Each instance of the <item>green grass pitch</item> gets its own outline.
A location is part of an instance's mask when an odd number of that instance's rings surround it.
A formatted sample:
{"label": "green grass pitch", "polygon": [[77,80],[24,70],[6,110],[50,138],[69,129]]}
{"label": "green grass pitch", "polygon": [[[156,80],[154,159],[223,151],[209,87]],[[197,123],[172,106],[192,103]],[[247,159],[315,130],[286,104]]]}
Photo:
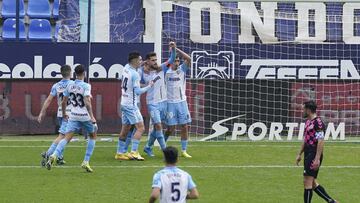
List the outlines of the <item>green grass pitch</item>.
{"label": "green grass pitch", "polygon": [[[40,167],[40,153],[49,147],[51,140],[40,137],[25,137],[25,139],[14,137],[0,138],[0,202],[117,202],[126,203],[147,202],[150,193],[153,174],[163,166],[161,152],[155,148],[156,158],[145,157],[146,161],[142,162],[132,161],[115,161],[114,156],[117,142],[97,142],[93,156],[90,163],[95,171],[91,174],[85,172],[80,167],[85,151],[86,142],[82,141],[69,143],[65,151],[66,167],[55,167],[50,171]],[[179,166],[191,174],[198,187],[200,194],[200,199],[193,202],[213,203],[231,203],[235,202],[266,203],[302,203],[303,192],[302,179],[302,167],[294,167],[295,156],[301,143],[276,142],[190,142],[188,151],[194,158],[190,159],[179,159]],[[344,203],[360,203],[360,144],[339,142],[326,143],[323,166],[319,174],[318,180],[327,190],[330,195]],[[313,202],[325,202],[314,193]],[[179,142],[172,141],[168,144],[179,147]],[[143,147],[144,141],[139,147]]]}

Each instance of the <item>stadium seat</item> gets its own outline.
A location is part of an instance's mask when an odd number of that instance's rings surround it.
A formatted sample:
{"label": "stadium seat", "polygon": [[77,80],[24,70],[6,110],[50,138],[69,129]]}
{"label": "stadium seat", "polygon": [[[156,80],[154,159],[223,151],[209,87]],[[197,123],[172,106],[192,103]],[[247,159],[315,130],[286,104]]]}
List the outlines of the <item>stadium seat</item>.
{"label": "stadium seat", "polygon": [[29,26],[29,40],[32,41],[51,41],[52,39],[51,30],[51,26],[49,21],[45,19],[32,19]]}
{"label": "stadium seat", "polygon": [[[7,41],[8,40],[16,40],[16,19],[12,18],[9,18],[4,21],[3,27],[3,31],[2,36],[3,40]],[[24,21],[20,20],[19,25],[19,39],[23,41],[26,40],[25,27]]]}
{"label": "stadium seat", "polygon": [[[1,14],[3,18],[12,18],[16,17],[16,1],[14,0],[3,0],[2,3],[2,7]],[[20,17],[24,17],[25,16],[24,5],[24,1],[22,0],[20,0],[20,5],[19,9],[20,13],[19,14]]]}
{"label": "stadium seat", "polygon": [[53,18],[57,19],[59,16],[60,1],[61,0],[54,0],[53,7],[53,9],[52,14]]}
{"label": "stadium seat", "polygon": [[51,16],[50,5],[48,0],[28,0],[28,4],[27,15],[32,18],[50,18]]}

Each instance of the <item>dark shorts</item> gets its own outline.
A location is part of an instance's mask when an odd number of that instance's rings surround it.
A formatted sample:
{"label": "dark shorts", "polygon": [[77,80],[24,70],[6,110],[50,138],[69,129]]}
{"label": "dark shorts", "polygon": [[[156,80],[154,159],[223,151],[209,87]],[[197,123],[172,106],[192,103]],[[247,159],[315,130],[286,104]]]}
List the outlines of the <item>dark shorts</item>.
{"label": "dark shorts", "polygon": [[317,152],[312,152],[310,153],[305,153],[304,160],[304,171],[303,175],[306,176],[311,176],[315,178],[316,179],[318,175],[323,158],[323,155],[321,155],[320,160],[320,165],[318,169],[316,170],[315,170],[311,168],[313,160],[315,159],[316,153]]}

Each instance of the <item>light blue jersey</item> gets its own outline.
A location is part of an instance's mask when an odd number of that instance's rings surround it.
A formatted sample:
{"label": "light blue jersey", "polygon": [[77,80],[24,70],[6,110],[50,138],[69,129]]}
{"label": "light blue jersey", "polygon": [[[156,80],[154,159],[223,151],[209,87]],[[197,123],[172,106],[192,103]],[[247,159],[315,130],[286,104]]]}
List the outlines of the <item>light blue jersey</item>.
{"label": "light blue jersey", "polygon": [[167,103],[166,124],[170,126],[177,125],[181,125],[191,123],[191,118],[188,106],[187,104],[185,91],[186,89],[186,73],[189,67],[185,64],[181,64],[176,71],[171,69],[167,70],[165,78],[167,86],[167,99],[168,97]]}
{"label": "light blue jersey", "polygon": [[186,101],[186,93],[185,95],[186,87],[186,73],[189,67],[185,64],[181,64],[177,69],[178,70],[167,69],[165,77],[166,81],[167,95],[168,103],[178,103],[184,101]]}
{"label": "light blue jersey", "polygon": [[146,97],[146,101],[148,105],[151,104],[156,104],[167,100],[167,93],[165,81],[165,75],[164,70],[158,71],[151,71],[147,72],[142,68],[140,69],[141,83],[147,85],[151,81],[155,82],[154,83],[153,87],[148,90]]}
{"label": "light blue jersey", "polygon": [[140,88],[140,78],[139,74],[136,69],[127,64],[124,69],[122,75],[122,80],[121,78],[122,84],[122,85],[121,106],[136,106],[139,101],[139,97],[137,96],[140,94],[136,94],[135,91],[136,89]]}
{"label": "light blue jersey", "polygon": [[[50,94],[51,95],[54,97],[57,97],[58,106],[57,117],[61,117],[62,119],[62,109],[61,104],[63,99],[64,93],[64,92],[69,84],[72,84],[74,81],[67,79],[62,79],[62,80],[54,84],[51,89]],[[68,112],[70,112],[71,108],[71,106],[69,102],[68,102],[66,110]]]}
{"label": "light blue jersey", "polygon": [[64,92],[64,96],[68,97],[68,99],[70,102],[72,106],[70,116],[69,114],[69,119],[66,130],[66,133],[74,132],[78,132],[79,131],[83,128],[85,128],[87,132],[92,133],[95,131],[94,126],[91,121],[91,119],[88,111],[85,104],[85,97],[91,96],[91,85],[81,80],[75,80],[74,83],[70,84],[66,89]]}
{"label": "light blue jersey", "polygon": [[191,190],[196,187],[196,186],[190,175],[186,172],[176,167],[166,167],[156,173],[153,178],[152,188],[158,188],[161,190],[160,199],[160,203],[174,203],[172,202],[181,203],[185,203],[187,194],[189,190]]}
{"label": "light blue jersey", "polygon": [[87,121],[91,120],[87,109],[85,105],[85,97],[90,96],[91,96],[91,85],[81,80],[75,80],[74,83],[70,84],[66,89],[64,92],[64,96],[67,96],[72,106],[70,115],[69,116],[69,120],[80,121]]}
{"label": "light blue jersey", "polygon": [[[65,135],[66,131],[66,127],[68,122],[62,118],[62,106],[61,104],[63,99],[64,93],[64,92],[69,84],[72,84],[74,81],[67,79],[62,79],[62,80],[54,84],[51,89],[50,94],[51,95],[55,97],[57,97],[58,108],[57,113],[58,121],[59,127],[60,125],[59,132],[60,134]],[[69,113],[71,112],[71,108],[72,106],[70,102],[68,100],[67,105],[66,112]]]}
{"label": "light blue jersey", "polygon": [[144,87],[145,88],[140,88],[140,76],[136,69],[127,64],[122,74],[122,87],[121,104],[122,120],[122,124],[132,125],[140,122],[144,122],[138,106],[139,100],[139,96],[143,93],[144,93],[150,89],[150,86]]}
{"label": "light blue jersey", "polygon": [[[163,121],[165,122],[166,118],[167,106],[167,98],[166,94],[167,94],[166,90],[165,77],[164,70],[165,72],[168,67],[164,68],[160,71],[151,71],[147,72],[143,70],[143,67],[140,72],[141,80],[142,85],[143,84],[149,84],[150,81],[153,81],[154,83],[153,87],[148,90],[146,97],[147,107],[153,124],[161,123]],[[164,66],[166,65],[161,65]]]}

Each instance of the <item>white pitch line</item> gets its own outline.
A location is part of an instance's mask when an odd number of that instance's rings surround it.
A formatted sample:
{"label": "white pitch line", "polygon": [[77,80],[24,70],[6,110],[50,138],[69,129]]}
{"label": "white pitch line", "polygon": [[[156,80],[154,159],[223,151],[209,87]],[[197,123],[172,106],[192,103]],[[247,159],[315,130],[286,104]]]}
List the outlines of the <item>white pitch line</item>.
{"label": "white pitch line", "polygon": [[[276,143],[274,144],[281,143],[302,143],[302,140],[283,140],[277,141],[271,140],[255,141],[247,140],[227,141],[204,141],[192,140],[189,142],[198,143],[238,143],[236,142],[243,143],[254,143],[258,142],[269,143]],[[14,139],[16,140],[11,139],[0,139],[0,142],[51,142],[57,137],[54,137],[54,139],[45,139],[40,140],[36,139]],[[358,144],[360,143],[360,139],[358,140],[326,140],[326,143],[351,143]],[[171,140],[168,142],[180,142],[180,140]],[[113,138],[115,143],[117,140],[117,138]],[[84,142],[86,141],[81,139],[80,142]],[[106,141],[100,141],[103,142],[108,142]]]}
{"label": "white pitch line", "polygon": [[[284,168],[295,169],[302,168],[302,166],[284,165],[190,165],[188,166],[178,166],[181,168],[226,168],[230,169],[235,168],[235,169],[250,168]],[[120,169],[125,168],[123,169],[132,168],[134,169],[139,168],[139,169],[146,168],[162,168],[165,166],[161,165],[155,165],[133,166],[115,166],[111,165],[107,166],[101,165],[96,166],[96,165],[91,166],[94,168],[118,168]],[[356,169],[360,168],[360,166],[354,165],[345,165],[341,166],[321,166],[321,168],[340,169],[352,169],[352,168]],[[32,168],[43,168],[39,166],[27,165],[29,166],[0,166],[0,169],[13,169]],[[82,167],[73,165],[71,166],[55,166],[55,168],[63,168],[67,169],[76,168],[80,168]]]}
{"label": "white pitch line", "polygon": [[[266,148],[264,147],[284,148],[299,148],[299,146],[293,145],[236,145],[232,144],[228,145],[218,144],[209,145],[203,144],[205,145],[190,145],[187,147],[261,147]],[[4,145],[0,145],[0,148],[46,148],[50,146],[50,145]],[[336,148],[355,149],[360,149],[360,146],[343,146],[327,145],[326,148]],[[66,148],[81,148],[86,147],[85,142],[84,145],[67,145]],[[112,148],[116,147],[114,143],[114,146],[105,146],[97,145],[96,148]]]}

